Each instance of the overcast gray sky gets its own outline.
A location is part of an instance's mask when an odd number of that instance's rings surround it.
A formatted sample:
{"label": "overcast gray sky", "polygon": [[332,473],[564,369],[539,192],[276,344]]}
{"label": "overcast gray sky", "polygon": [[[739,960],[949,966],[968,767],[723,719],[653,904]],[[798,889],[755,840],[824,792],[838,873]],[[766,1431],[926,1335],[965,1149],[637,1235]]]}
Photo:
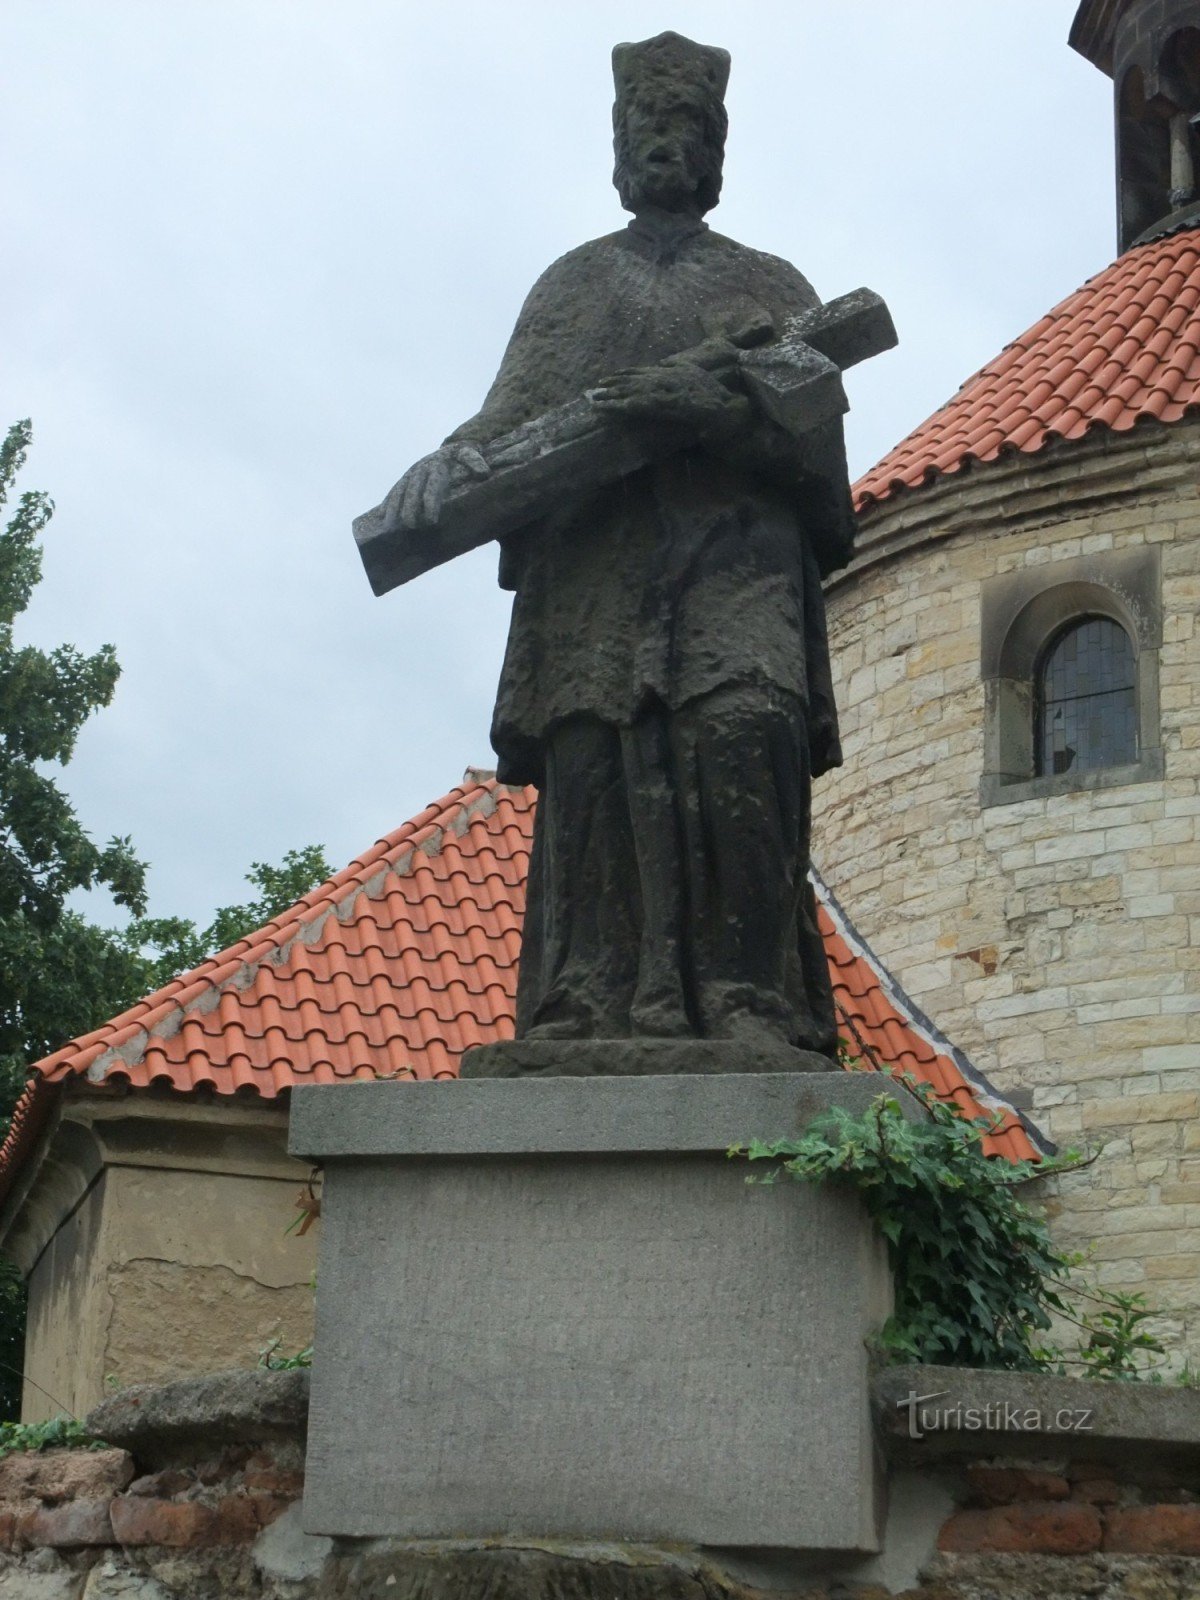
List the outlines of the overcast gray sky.
{"label": "overcast gray sky", "polygon": [[248,863],[320,841],[338,866],[453,785],[467,764],[491,764],[487,730],[509,609],[487,549],[375,600],[355,555],[349,521],[480,403],[528,286],[555,256],[626,221],[610,184],[610,46],[671,27],[733,52],[725,200],[709,221],[726,234],[795,261],[825,298],[866,283],[889,299],[902,345],[849,377],[851,471],[861,473],[1015,335],[1112,258],[1111,85],[1065,45],[1074,0],[615,0],[595,4],[312,0],[6,0],[0,20],[5,231],[0,421],[32,415],[36,440],[23,486],[47,488],[58,504],[25,639],[116,646],[124,671],[114,704],[90,723],[64,781],[94,834],[129,832],[151,865],[152,909],[202,917],[240,894]]}

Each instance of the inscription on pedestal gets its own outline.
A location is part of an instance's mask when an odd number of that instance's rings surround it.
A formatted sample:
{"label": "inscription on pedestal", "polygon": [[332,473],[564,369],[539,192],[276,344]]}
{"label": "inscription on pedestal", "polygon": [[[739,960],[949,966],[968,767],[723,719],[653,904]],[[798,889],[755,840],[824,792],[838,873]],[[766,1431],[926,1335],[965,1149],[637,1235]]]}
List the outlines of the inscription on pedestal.
{"label": "inscription on pedestal", "polygon": [[[835,1551],[876,1548],[876,1486],[867,1397],[867,1340],[886,1316],[890,1288],[883,1249],[853,1193],[745,1184],[746,1169],[722,1154],[736,1138],[787,1132],[813,1114],[812,1076],[522,1081],[352,1086],[297,1091],[292,1149],[327,1159],[305,1515],[309,1531],[346,1536],[612,1538]],[[855,1076],[821,1075],[819,1096],[867,1099],[880,1087]],[[356,1160],[345,1132],[372,1130]],[[444,1138],[451,1116],[462,1135]]]}

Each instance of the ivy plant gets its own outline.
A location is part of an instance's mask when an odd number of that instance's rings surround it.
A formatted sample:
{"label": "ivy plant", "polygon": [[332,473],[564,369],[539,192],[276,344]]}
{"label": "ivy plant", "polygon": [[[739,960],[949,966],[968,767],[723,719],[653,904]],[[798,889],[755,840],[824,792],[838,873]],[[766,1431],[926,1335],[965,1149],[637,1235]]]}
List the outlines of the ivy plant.
{"label": "ivy plant", "polygon": [[289,1355],[282,1351],[282,1336],[276,1336],[260,1349],[258,1364],[260,1368],[272,1371],[283,1371],[309,1368],[312,1364],[313,1348],[311,1344]]}
{"label": "ivy plant", "polygon": [[107,1448],[104,1442],[93,1437],[77,1419],[61,1416],[35,1423],[0,1422],[0,1458],[14,1453],[69,1448],[99,1450]]}
{"label": "ivy plant", "polygon": [[[1026,1370],[1079,1366],[1093,1377],[1141,1376],[1140,1359],[1162,1353],[1162,1346],[1143,1325],[1149,1314],[1140,1295],[1101,1295],[1075,1287],[1071,1278],[1083,1259],[1057,1247],[1041,1214],[1018,1198],[1018,1189],[1031,1179],[1079,1166],[1078,1155],[1035,1164],[988,1158],[982,1144],[996,1120],[962,1115],[907,1078],[906,1086],[922,1100],[927,1116],[909,1121],[894,1093],[882,1093],[867,1112],[857,1115],[836,1107],[816,1119],[799,1138],[751,1142],[729,1153],[773,1165],[751,1181],[772,1183],[782,1174],[804,1183],[836,1182],[856,1187],[885,1239],[895,1284],[894,1312],[883,1328],[879,1344],[890,1359],[947,1365]],[[1056,1316],[1077,1325],[1086,1336],[1074,1361],[1046,1340]],[[1081,1313],[1076,1296],[1082,1294],[1100,1309]]]}

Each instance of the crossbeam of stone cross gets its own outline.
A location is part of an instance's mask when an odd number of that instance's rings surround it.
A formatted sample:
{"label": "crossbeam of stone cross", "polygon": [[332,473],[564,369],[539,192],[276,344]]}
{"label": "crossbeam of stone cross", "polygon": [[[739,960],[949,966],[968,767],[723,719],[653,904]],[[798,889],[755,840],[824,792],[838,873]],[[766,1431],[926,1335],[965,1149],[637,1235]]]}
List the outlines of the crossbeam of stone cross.
{"label": "crossbeam of stone cross", "polygon": [[[499,437],[480,449],[490,473],[481,479],[466,474],[449,488],[436,523],[409,529],[387,523],[382,505],[354,519],[353,532],[374,593],[382,594],[463,553],[528,526],[581,494],[615,481],[690,442],[645,429],[625,427],[601,417],[586,394]],[[786,321],[779,338],[758,342],[771,329],[751,330],[731,341],[712,341],[671,359],[714,365],[723,357],[734,360],[741,385],[768,418],[797,438],[849,409],[840,375],[846,368],[896,345],[897,336],[885,302],[870,290],[860,289]]]}

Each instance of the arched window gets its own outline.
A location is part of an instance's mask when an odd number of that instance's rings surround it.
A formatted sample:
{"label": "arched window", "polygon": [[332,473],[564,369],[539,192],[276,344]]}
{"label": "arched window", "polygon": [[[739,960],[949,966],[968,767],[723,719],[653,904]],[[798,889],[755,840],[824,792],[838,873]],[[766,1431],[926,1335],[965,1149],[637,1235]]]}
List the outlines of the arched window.
{"label": "arched window", "polygon": [[1133,643],[1123,627],[1109,618],[1095,616],[1071,623],[1051,639],[1039,667],[1036,696],[1036,774],[1051,775],[1130,765],[1138,760],[1136,665]]}
{"label": "arched window", "polygon": [[980,792],[983,806],[1003,805],[1039,797],[1163,779],[1165,766],[1159,697],[1159,654],[1162,641],[1161,563],[1159,543],[1147,543],[1051,563],[1036,563],[985,579],[980,595],[981,671],[984,687],[984,745]]}

